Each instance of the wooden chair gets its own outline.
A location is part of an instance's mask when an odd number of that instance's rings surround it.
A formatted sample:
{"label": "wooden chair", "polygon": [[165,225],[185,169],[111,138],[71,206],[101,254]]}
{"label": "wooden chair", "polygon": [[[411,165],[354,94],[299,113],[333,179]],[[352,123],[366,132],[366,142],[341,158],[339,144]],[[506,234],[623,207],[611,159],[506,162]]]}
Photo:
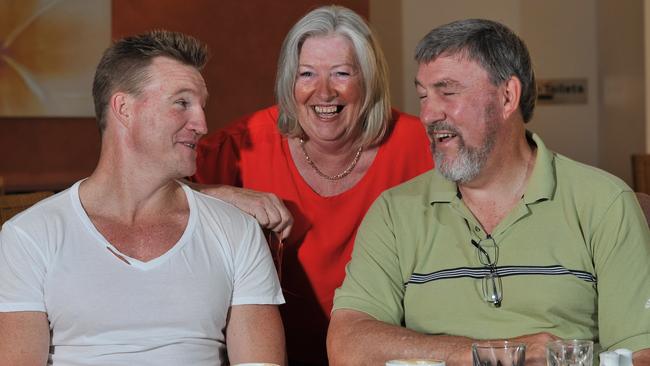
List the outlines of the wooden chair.
{"label": "wooden chair", "polygon": [[649,227],[650,225],[650,195],[640,192],[636,192],[637,198],[646,217]]}
{"label": "wooden chair", "polygon": [[43,199],[52,195],[54,192],[44,191],[39,192],[20,194],[16,194],[0,195],[0,225],[1,225],[15,215]]}
{"label": "wooden chair", "polygon": [[642,192],[650,195],[650,154],[636,154],[632,156],[632,170],[633,176],[634,190],[638,192]]}

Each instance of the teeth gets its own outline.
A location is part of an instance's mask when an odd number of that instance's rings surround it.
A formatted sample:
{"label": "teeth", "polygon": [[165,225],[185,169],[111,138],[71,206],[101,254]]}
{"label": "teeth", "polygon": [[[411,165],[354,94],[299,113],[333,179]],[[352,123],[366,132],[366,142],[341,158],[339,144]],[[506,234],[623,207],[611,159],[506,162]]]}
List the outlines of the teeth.
{"label": "teeth", "polygon": [[192,149],[194,149],[196,146],[196,144],[188,143],[182,143],[186,146]]}
{"label": "teeth", "polygon": [[337,111],[337,106],[335,105],[331,105],[327,106],[314,106],[314,109],[316,113],[336,113]]}
{"label": "teeth", "polygon": [[437,138],[440,139],[450,138],[453,137],[453,134],[449,133],[445,133],[441,134],[437,134]]}

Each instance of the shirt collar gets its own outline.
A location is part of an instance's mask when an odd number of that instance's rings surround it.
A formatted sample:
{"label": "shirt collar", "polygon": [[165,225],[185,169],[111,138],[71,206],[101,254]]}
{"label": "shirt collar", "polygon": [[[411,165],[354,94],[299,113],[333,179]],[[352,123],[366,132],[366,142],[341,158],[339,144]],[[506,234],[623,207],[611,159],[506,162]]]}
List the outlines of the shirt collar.
{"label": "shirt collar", "polygon": [[555,159],[555,155],[552,151],[548,150],[540,137],[536,134],[527,130],[525,135],[528,139],[533,141],[537,148],[537,153],[534,168],[524,194],[524,202],[528,204],[543,200],[552,199],[556,188]]}

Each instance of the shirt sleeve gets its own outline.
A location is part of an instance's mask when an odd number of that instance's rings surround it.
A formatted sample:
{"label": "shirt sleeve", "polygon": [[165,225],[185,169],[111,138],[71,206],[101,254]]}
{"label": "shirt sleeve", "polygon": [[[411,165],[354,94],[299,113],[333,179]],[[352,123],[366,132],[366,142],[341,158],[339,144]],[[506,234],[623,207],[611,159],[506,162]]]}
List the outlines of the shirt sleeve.
{"label": "shirt sleeve", "polygon": [[596,226],[592,238],[592,247],[594,251],[594,264],[596,269],[598,294],[598,315],[600,343],[604,349],[628,348],[634,351],[650,347],[650,234],[647,223],[633,192],[625,190],[615,199]]}
{"label": "shirt sleeve", "polygon": [[234,262],[235,273],[234,280],[234,287],[232,305],[255,304],[282,304],[284,301],[281,288],[270,252],[259,225],[251,219],[247,221],[247,225],[243,239],[236,251]]}
{"label": "shirt sleeve", "polygon": [[45,312],[44,295],[44,285],[46,270],[45,257],[31,237],[10,221],[4,224],[0,233],[0,312],[31,311]]}
{"label": "shirt sleeve", "polygon": [[339,309],[350,309],[363,312],[381,321],[395,325],[403,325],[403,299],[405,288],[402,279],[396,247],[395,233],[393,229],[394,225],[390,215],[390,211],[385,199],[385,195],[381,195],[377,201],[372,205],[359,228],[356,238],[351,260],[346,267],[346,277],[341,287],[336,290],[333,311]]}

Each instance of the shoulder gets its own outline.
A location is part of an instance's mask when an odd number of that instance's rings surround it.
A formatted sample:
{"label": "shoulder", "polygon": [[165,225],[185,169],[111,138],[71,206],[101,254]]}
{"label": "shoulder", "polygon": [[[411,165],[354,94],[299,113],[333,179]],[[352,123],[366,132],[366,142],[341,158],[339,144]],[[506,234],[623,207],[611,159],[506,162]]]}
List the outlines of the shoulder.
{"label": "shoulder", "polygon": [[433,181],[435,174],[434,170],[430,170],[385,191],[381,194],[374,205],[382,205],[388,207],[391,211],[405,209],[409,210],[429,205],[429,193],[434,182]]}
{"label": "shoulder", "polygon": [[31,231],[37,228],[45,228],[46,225],[55,223],[64,219],[74,212],[74,208],[73,201],[75,196],[71,187],[65,190],[42,200],[17,214],[5,223],[5,225],[11,225],[17,228],[22,228],[28,231]]}
{"label": "shoulder", "polygon": [[622,180],[612,174],[598,168],[582,163],[578,162],[560,154],[554,152],[554,157],[557,180],[558,187],[570,190],[572,194],[583,195],[588,195],[592,199],[599,197],[609,197],[618,195],[623,192],[632,192],[631,188]]}
{"label": "shoulder", "polygon": [[540,200],[554,206],[559,204],[566,210],[576,210],[576,214],[584,219],[591,217],[597,218],[602,216],[611,206],[623,196],[633,195],[631,189],[619,178],[598,168],[581,163],[548,149],[540,137],[536,134],[527,131],[527,137],[537,145],[537,152],[536,165],[526,194],[529,203]]}
{"label": "shoulder", "polygon": [[[611,174],[600,169],[571,159],[548,148],[540,136],[530,131],[526,131],[526,136],[528,140],[533,142],[537,147],[537,154],[536,165],[533,172],[534,183],[541,183],[553,186],[556,193],[566,193],[579,195],[605,194],[608,196],[611,194],[618,194],[625,191],[631,191],[629,187],[620,179]],[[602,198],[602,196],[590,198],[594,199]]]}
{"label": "shoulder", "polygon": [[643,214],[639,207],[632,189],[619,178],[598,168],[575,161],[560,154],[555,154],[554,160],[556,180],[556,187],[552,200],[561,206],[565,211],[569,210],[575,212],[576,217],[582,222],[582,226],[586,228],[596,227],[603,223],[609,223],[617,226],[622,220],[627,221],[632,217],[643,218]]}
{"label": "shoulder", "polygon": [[[15,250],[28,251],[40,258],[45,258],[54,253],[65,243],[65,238],[69,237],[71,230],[80,230],[84,225],[78,214],[77,210],[82,209],[77,196],[71,188],[44,199],[16,215],[3,224],[0,234],[0,241],[5,250]],[[75,206],[75,198],[77,203],[78,207]]]}
{"label": "shoulder", "polygon": [[404,197],[417,196],[425,196],[433,183],[435,172],[431,170],[416,176],[415,177],[385,191],[384,195],[398,200]]}
{"label": "shoulder", "polygon": [[222,223],[226,222],[230,224],[241,226],[247,226],[256,223],[255,219],[235,206],[219,199],[197,191],[188,188],[188,190],[193,197],[196,204],[196,208],[200,216],[204,218],[215,219]]}
{"label": "shoulder", "polygon": [[251,216],[233,205],[219,199],[185,187],[187,191],[194,203],[194,208],[190,204],[190,208],[196,210],[192,215],[196,217],[195,222],[198,223],[201,232],[209,236],[216,236],[221,238],[225,238],[230,245],[235,245],[243,241],[255,231],[259,228],[256,220]]}

